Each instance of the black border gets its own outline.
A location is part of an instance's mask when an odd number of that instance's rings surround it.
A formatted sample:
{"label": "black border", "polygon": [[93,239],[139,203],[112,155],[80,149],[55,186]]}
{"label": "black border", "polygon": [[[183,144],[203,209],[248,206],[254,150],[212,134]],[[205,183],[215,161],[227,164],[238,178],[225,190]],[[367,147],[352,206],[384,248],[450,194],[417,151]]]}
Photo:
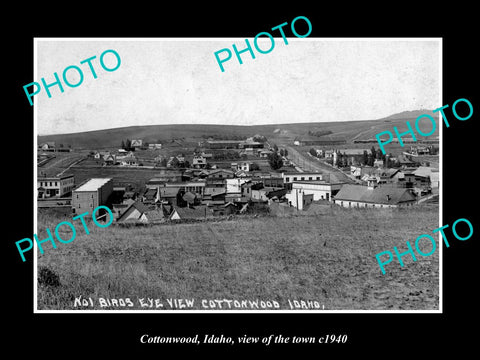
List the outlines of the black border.
{"label": "black border", "polygon": [[[444,347],[461,347],[464,351],[474,345],[474,333],[469,327],[470,314],[475,313],[477,300],[474,294],[476,281],[475,260],[478,248],[478,212],[473,205],[478,197],[475,187],[476,153],[474,146],[480,107],[476,82],[478,78],[474,10],[462,5],[453,5],[449,8],[423,8],[402,3],[381,8],[342,4],[335,9],[321,5],[314,9],[294,9],[285,4],[261,13],[256,6],[224,3],[215,7],[194,9],[185,4],[184,9],[173,11],[159,4],[151,5],[142,4],[135,8],[118,3],[102,10],[96,5],[73,9],[46,8],[15,12],[13,26],[8,32],[8,66],[7,107],[12,109],[4,120],[7,137],[7,150],[15,149],[13,157],[8,157],[16,170],[8,175],[4,190],[5,208],[9,211],[4,219],[6,235],[2,244],[8,267],[5,272],[9,290],[2,296],[8,303],[4,310],[8,315],[7,345],[18,351],[25,344],[38,351],[67,356],[84,353],[88,355],[122,353],[132,349],[138,354],[151,350],[159,356],[168,348],[178,351],[189,347],[139,344],[139,337],[147,333],[160,336],[219,334],[227,336],[267,336],[271,334],[317,336],[331,333],[348,335],[350,341],[343,345],[294,346],[295,351],[314,350],[314,354],[339,353],[345,350],[366,350],[365,354],[388,356],[402,350],[407,355],[418,345],[430,354]],[[451,104],[459,98],[468,98],[474,106],[474,116],[466,122],[451,120],[449,129],[443,127],[443,224],[451,224],[458,218],[467,218],[473,223],[475,231],[471,239],[464,242],[453,240],[449,249],[444,248],[443,283],[444,314],[33,314],[33,263],[31,254],[23,264],[13,242],[33,234],[33,109],[28,105],[22,86],[33,81],[33,37],[233,37],[248,38],[300,15],[308,17],[313,25],[312,37],[443,37],[443,104]],[[201,348],[209,352],[221,350],[239,351],[247,346],[202,346],[189,348],[196,351]],[[249,345],[249,349],[257,351],[284,351],[294,347],[286,345],[277,346]]]}

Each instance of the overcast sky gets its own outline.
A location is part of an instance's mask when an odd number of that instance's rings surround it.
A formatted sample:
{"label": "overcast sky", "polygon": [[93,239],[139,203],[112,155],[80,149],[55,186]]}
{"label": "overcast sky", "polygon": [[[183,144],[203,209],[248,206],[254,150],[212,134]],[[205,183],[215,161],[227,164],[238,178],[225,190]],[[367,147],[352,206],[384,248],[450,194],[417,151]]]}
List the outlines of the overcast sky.
{"label": "overcast sky", "polygon": [[[80,86],[71,88],[63,84],[65,92],[61,93],[57,86],[51,87],[52,98],[48,98],[44,89],[34,98],[37,114],[37,131],[39,135],[79,132],[136,125],[175,124],[222,124],[243,125],[376,119],[407,110],[434,109],[441,106],[440,89],[440,41],[436,39],[416,40],[289,38],[286,46],[282,38],[275,38],[275,47],[269,54],[260,54],[254,49],[256,58],[252,59],[248,52],[242,54],[243,64],[239,64],[234,54],[230,60],[224,63],[225,72],[221,72],[213,53],[223,48],[231,49],[234,42],[240,50],[245,47],[245,38],[232,39],[164,39],[152,40],[86,39],[71,41],[48,39],[37,39],[37,69],[35,81],[40,83],[43,76],[48,84],[54,81],[54,71],[61,77],[65,67],[76,64],[83,70],[84,80]],[[121,56],[121,65],[116,71],[108,72],[102,69],[99,62],[100,54],[109,48],[114,50]],[[98,77],[94,80],[87,64],[80,65],[80,61],[97,55],[92,62]],[[116,62],[113,54],[107,54],[104,59],[107,66],[112,67]],[[74,70],[69,70],[67,79],[73,83],[77,82]],[[268,49],[271,41],[259,42],[261,48]]]}

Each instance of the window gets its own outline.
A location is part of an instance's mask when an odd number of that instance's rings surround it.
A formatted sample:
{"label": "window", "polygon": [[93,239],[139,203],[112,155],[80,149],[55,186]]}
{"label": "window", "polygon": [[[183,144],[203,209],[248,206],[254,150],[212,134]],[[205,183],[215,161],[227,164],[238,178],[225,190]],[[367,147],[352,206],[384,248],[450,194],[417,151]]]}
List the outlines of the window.
{"label": "window", "polygon": [[55,186],[58,186],[58,182],[56,180],[55,182]]}
{"label": "window", "polygon": [[290,182],[290,178],[288,177],[286,177],[286,182]]}
{"label": "window", "polygon": [[320,180],[320,177],[318,176],[317,175],[316,180]]}
{"label": "window", "polygon": [[52,186],[52,182],[50,182],[49,185]]}
{"label": "window", "polygon": [[309,180],[312,180],[312,177],[309,177]]}
{"label": "window", "polygon": [[304,180],[306,179],[303,177],[301,177],[302,182]]}
{"label": "window", "polygon": [[349,202],[349,207],[351,207],[351,202]]}
{"label": "window", "polygon": [[293,180],[296,181],[297,179],[297,177],[294,177]]}

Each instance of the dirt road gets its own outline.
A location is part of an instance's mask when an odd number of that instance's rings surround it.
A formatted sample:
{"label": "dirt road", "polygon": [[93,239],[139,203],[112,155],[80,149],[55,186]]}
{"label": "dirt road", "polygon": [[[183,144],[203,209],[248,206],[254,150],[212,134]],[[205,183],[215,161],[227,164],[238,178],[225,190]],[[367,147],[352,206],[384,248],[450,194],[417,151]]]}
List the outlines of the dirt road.
{"label": "dirt road", "polygon": [[355,183],[355,181],[351,179],[339,170],[321,162],[321,161],[311,158],[309,156],[302,153],[293,147],[282,143],[279,147],[287,148],[288,154],[288,158],[296,164],[299,167],[305,171],[316,171],[328,174],[330,175],[330,181],[335,183],[336,182]]}

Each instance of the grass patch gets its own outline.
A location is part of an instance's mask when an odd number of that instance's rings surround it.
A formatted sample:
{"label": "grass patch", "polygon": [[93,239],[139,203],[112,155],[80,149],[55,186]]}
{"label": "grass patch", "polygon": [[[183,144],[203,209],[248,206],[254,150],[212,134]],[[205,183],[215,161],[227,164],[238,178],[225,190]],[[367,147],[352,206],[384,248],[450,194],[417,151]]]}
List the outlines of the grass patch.
{"label": "grass patch", "polygon": [[[161,299],[166,305],[166,298],[182,298],[195,299],[194,309],[201,309],[201,299],[277,300],[282,309],[288,309],[287,299],[317,301],[327,309],[437,309],[439,297],[438,280],[438,250],[430,257],[418,257],[417,263],[407,258],[403,269],[396,261],[386,266],[387,274],[383,276],[375,258],[377,253],[397,247],[403,250],[406,240],[414,241],[419,234],[430,234],[438,225],[438,207],[427,206],[404,209],[346,209],[336,206],[323,208],[322,212],[309,215],[276,217],[272,216],[236,218],[224,221],[127,228],[112,226],[103,230],[87,222],[90,234],[86,235],[79,223],[76,240],[69,244],[59,244],[57,249],[48,248],[38,259],[38,266],[47,268],[59,277],[59,286],[40,285],[38,289],[38,309],[84,309],[74,307],[74,297],[92,298],[94,305],[87,308],[101,309],[98,298],[130,298],[135,306],[127,309],[140,309],[139,298]],[[52,229],[63,217],[50,213],[39,213],[39,232],[46,237],[45,227]],[[68,239],[70,235],[66,233],[61,236]]]}

